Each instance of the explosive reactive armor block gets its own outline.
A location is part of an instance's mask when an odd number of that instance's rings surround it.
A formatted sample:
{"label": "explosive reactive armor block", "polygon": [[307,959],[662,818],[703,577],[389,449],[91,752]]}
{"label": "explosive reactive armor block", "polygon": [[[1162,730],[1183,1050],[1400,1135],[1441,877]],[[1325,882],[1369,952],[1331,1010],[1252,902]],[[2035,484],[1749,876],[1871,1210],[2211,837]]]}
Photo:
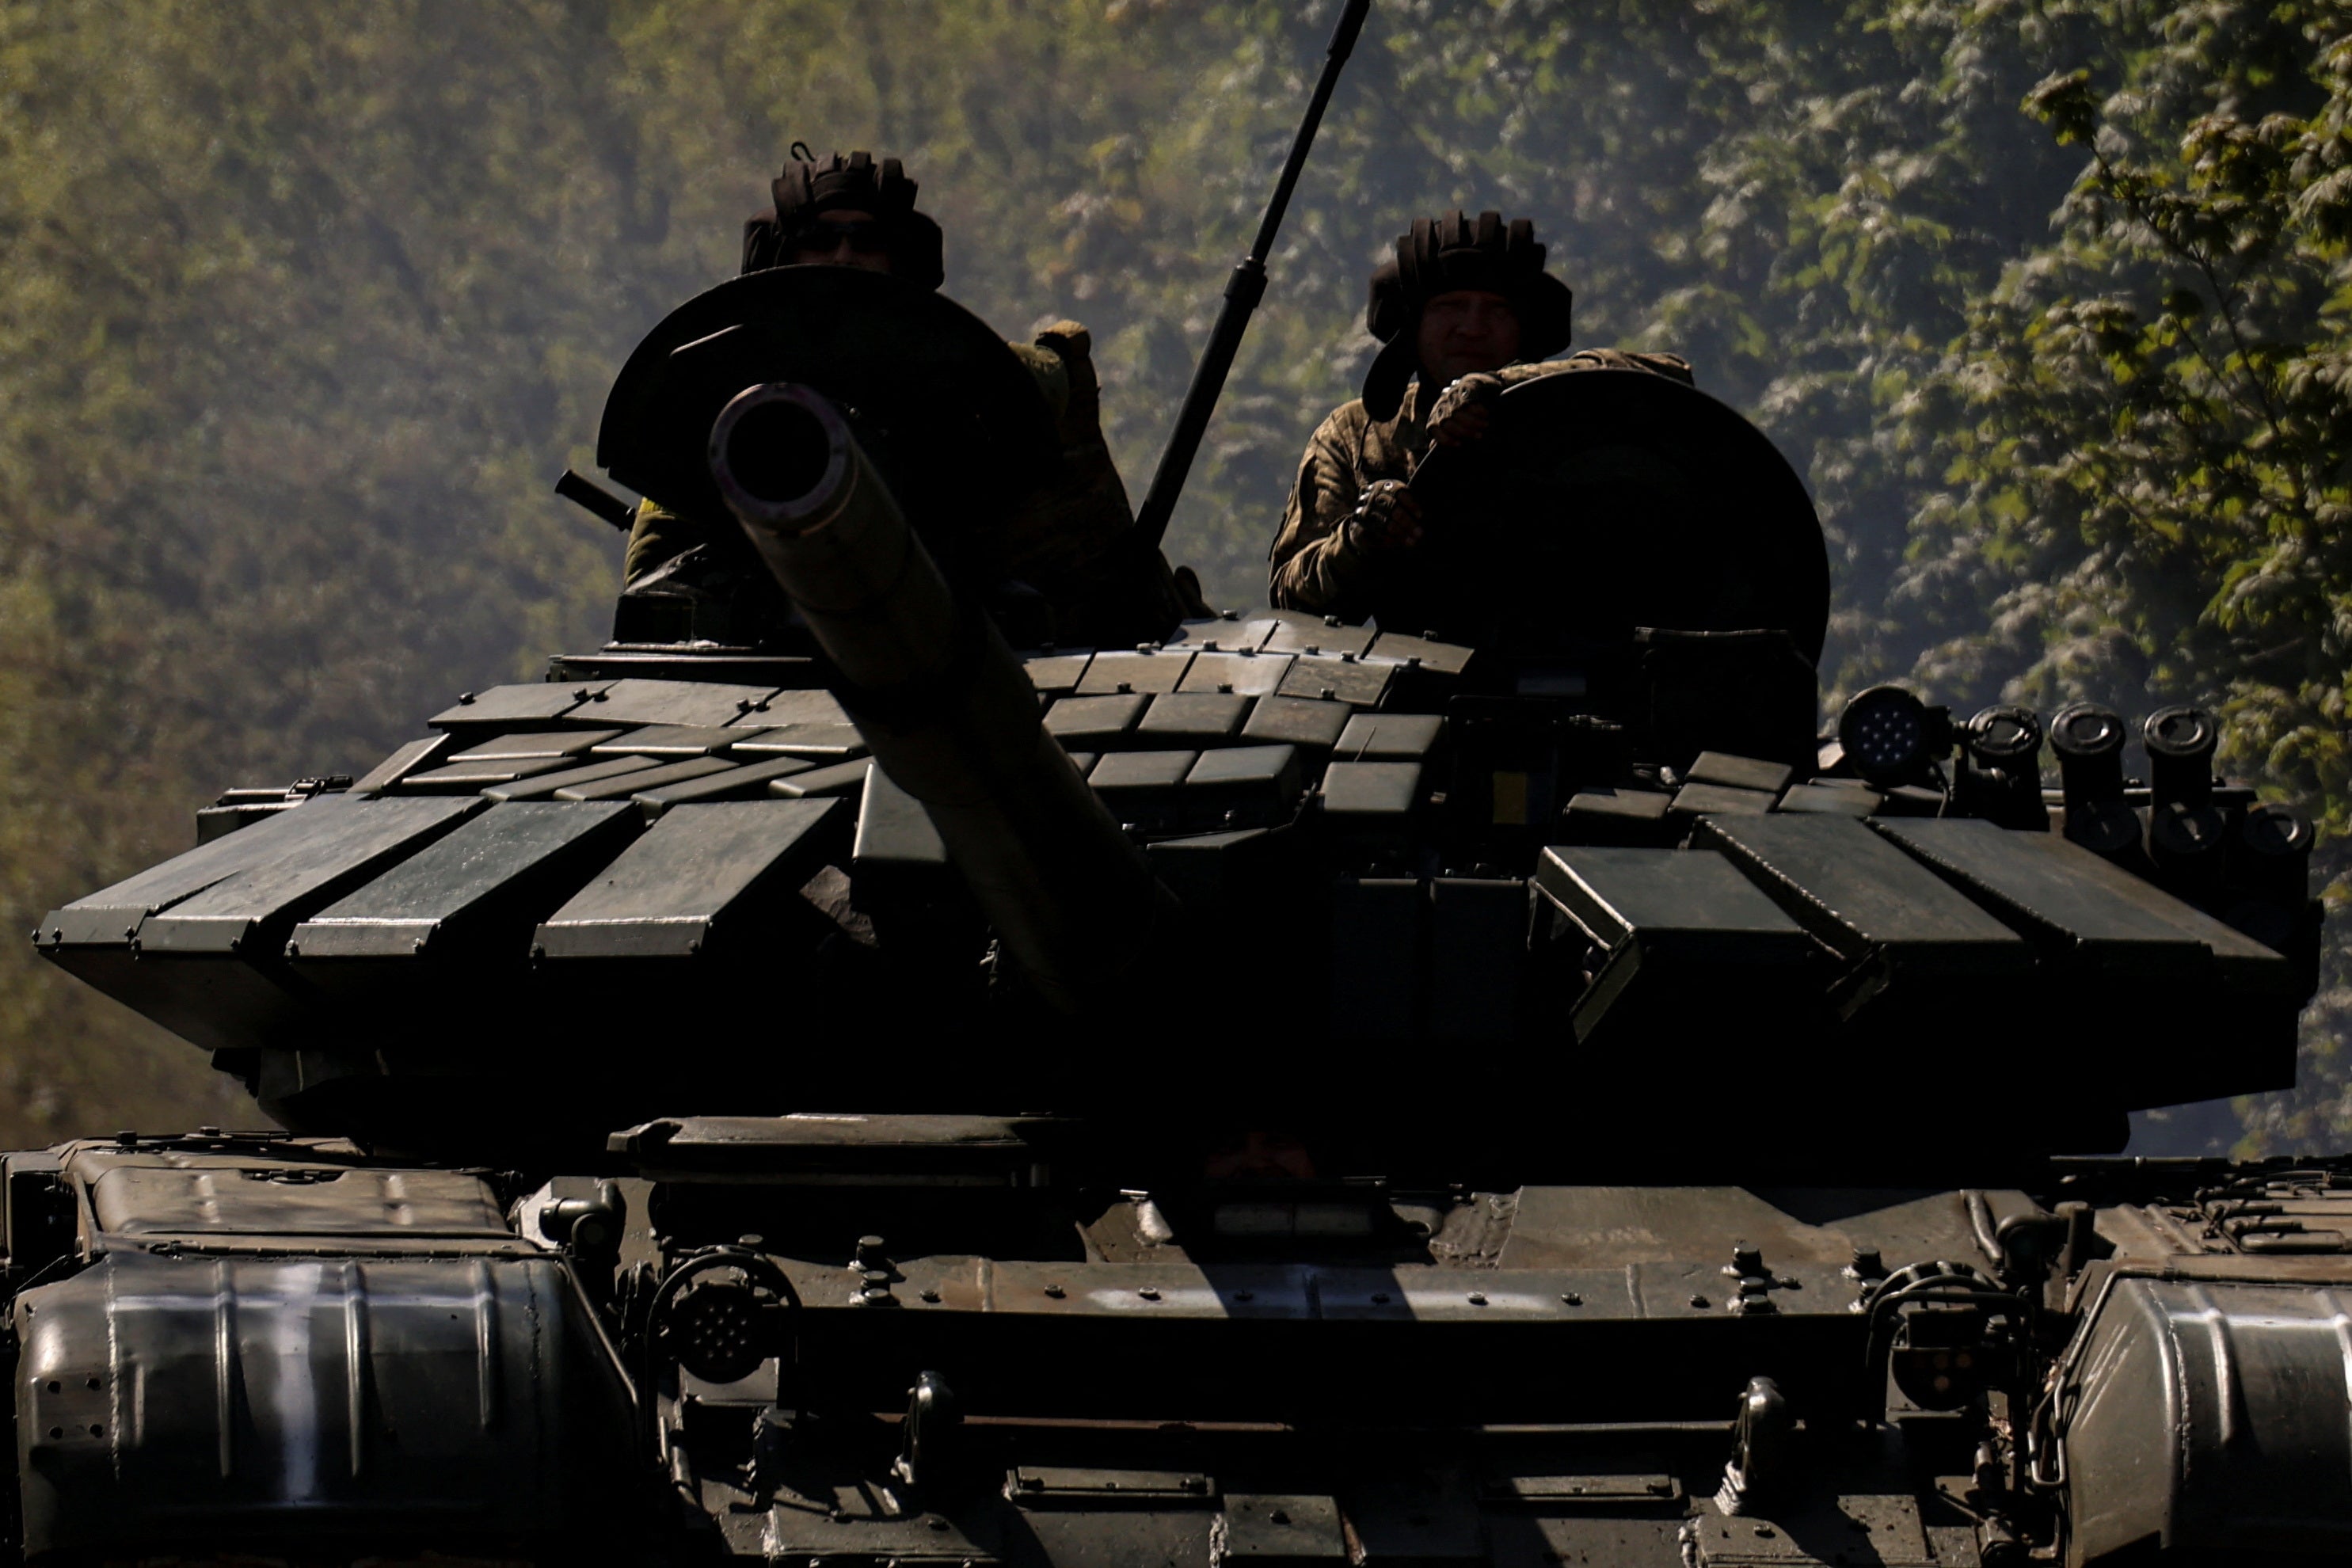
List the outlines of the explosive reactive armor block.
{"label": "explosive reactive armor block", "polygon": [[[1656,1040],[1695,1041],[1701,1058],[1739,1054],[1763,1017],[1817,1062],[1965,1060],[1989,1009],[2051,1093],[2119,1106],[2238,1090],[2284,1078],[2301,972],[2281,954],[2062,837],[1970,820],[1863,818],[1887,797],[1845,778],[1793,782],[1787,763],[1706,752],[1672,791],[1623,773],[1624,734],[1523,698],[1444,697],[1445,712],[1367,710],[1344,700],[1198,689],[1062,697],[1045,710],[1046,728],[1092,763],[1091,782],[1202,918],[1278,921],[1301,960],[1330,965],[1328,984],[1281,986],[1248,969],[1207,974],[1208,986],[1322,1037],[1485,1039],[1543,1063],[1563,1037],[1630,1069]],[[871,919],[901,942],[961,942],[955,873],[921,808],[862,757],[866,742],[827,694],[737,682],[621,678],[488,691],[440,716],[457,740],[403,749],[373,800],[354,790],[293,805],[44,921],[46,953],[236,1062],[308,1031],[452,1053],[538,1028],[596,1029],[655,1005],[638,964],[753,975],[752,933],[789,929],[771,985],[826,940],[863,942]],[[1448,646],[1277,618],[1207,624],[1169,653],[1063,655],[1062,687],[1097,668],[1159,687],[1182,659],[1376,667],[1393,649],[1427,682],[1469,662]],[[1528,879],[1451,875],[1444,858],[1490,856],[1560,836]],[[831,859],[844,880],[830,905],[798,892]],[[1580,787],[1546,818],[1543,794],[1604,773],[1617,783]],[[751,1017],[745,998],[707,994],[709,1017]],[[2203,1032],[2229,1033],[2233,1051],[2204,1049]]]}
{"label": "explosive reactive armor block", "polygon": [[479,796],[377,799],[327,795],[54,912],[43,923],[45,954],[175,1032],[211,1049],[246,1049],[287,1039],[310,1024],[308,998],[286,970],[283,944],[299,921],[360,887],[486,807]]}

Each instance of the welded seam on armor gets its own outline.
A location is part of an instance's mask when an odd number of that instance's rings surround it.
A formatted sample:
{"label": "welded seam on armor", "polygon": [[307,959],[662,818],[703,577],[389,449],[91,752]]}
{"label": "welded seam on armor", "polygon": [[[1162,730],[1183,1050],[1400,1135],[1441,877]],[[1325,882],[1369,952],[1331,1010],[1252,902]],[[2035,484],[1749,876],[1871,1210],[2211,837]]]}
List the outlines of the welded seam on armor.
{"label": "welded seam on armor", "polygon": [[478,1258],[472,1263],[473,1303],[478,1373],[478,1418],[481,1431],[488,1432],[496,1426],[499,1415],[497,1385],[496,1306],[493,1283],[487,1261]]}
{"label": "welded seam on armor", "polygon": [[[529,1359],[522,1372],[532,1390],[529,1413],[534,1417],[528,1437],[543,1451],[552,1436],[550,1427],[553,1412],[542,1391],[542,1374],[553,1359],[545,1340],[545,1315],[540,1291],[541,1274],[527,1263],[515,1273],[522,1294],[522,1310],[530,1336]],[[544,1470],[534,1469],[534,1480],[543,1480]]]}
{"label": "welded seam on armor", "polygon": [[110,1266],[103,1270],[105,1279],[107,1351],[109,1452],[112,1478],[118,1486],[122,1482],[124,1439],[122,1400],[122,1352],[120,1313],[116,1300],[116,1270]]}
{"label": "welded seam on armor", "polygon": [[234,1474],[234,1359],[236,1352],[234,1297],[229,1278],[229,1265],[224,1260],[214,1265],[214,1345],[218,1471],[224,1480]]}
{"label": "welded seam on armor", "polygon": [[2241,1384],[2230,1316],[2214,1300],[2206,1286],[2200,1283],[2186,1284],[2183,1293],[2197,1310],[2192,1313],[2174,1313],[2175,1320],[2190,1319],[2202,1323],[2214,1361],[2219,1428],[2219,1446],[2225,1451],[2234,1446],[2240,1427]]}
{"label": "welded seam on armor", "polygon": [[355,1261],[348,1258],[341,1262],[341,1272],[344,1298],[343,1333],[349,1471],[354,1480],[362,1475],[364,1458],[364,1393],[369,1330],[364,1280]]}
{"label": "welded seam on armor", "polygon": [[2345,1384],[2347,1421],[2352,1421],[2352,1315],[2336,1298],[2334,1290],[2323,1288],[2315,1291],[2315,1297],[2328,1315],[2326,1321],[2334,1332],[2338,1346],[2339,1366]]}

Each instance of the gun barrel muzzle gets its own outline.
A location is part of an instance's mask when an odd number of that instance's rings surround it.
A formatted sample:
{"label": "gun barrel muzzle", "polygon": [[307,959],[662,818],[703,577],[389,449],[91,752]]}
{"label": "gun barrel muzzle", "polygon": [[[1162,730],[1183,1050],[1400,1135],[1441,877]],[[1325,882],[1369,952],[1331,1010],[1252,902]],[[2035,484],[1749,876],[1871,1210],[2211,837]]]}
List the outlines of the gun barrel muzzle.
{"label": "gun barrel muzzle", "polygon": [[851,466],[851,437],[839,412],[822,395],[793,384],[773,384],[747,389],[729,403],[714,424],[709,449],[713,475],[730,506],[747,520],[799,532],[820,523],[828,501],[836,497]]}

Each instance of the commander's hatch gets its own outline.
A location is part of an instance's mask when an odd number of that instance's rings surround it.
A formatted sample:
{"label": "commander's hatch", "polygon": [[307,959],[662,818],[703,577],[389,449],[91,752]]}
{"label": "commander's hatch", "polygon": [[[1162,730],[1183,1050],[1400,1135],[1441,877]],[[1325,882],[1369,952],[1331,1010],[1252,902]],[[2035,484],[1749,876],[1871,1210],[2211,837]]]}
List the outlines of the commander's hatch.
{"label": "commander's hatch", "polygon": [[692,520],[723,520],[728,516],[708,468],[712,424],[730,399],[749,386],[784,381],[814,387],[837,404],[917,530],[949,571],[1002,521],[1015,498],[1059,453],[1051,415],[1032,376],[995,331],[954,301],[896,278],[854,268],[815,266],[770,268],[729,280],[677,308],[633,352],[609,394],[598,434],[597,461],[618,482]]}
{"label": "commander's hatch", "polygon": [[1509,654],[1534,656],[1627,643],[1637,626],[1713,632],[1782,630],[1809,661],[1817,661],[1825,638],[1831,592],[1826,544],[1805,484],[1769,438],[1727,405],[1680,383],[1643,371],[1595,370],[1551,374],[1517,384],[1499,398],[1491,433],[1473,445],[1432,450],[1411,483],[1433,520],[1412,569],[1382,586],[1376,616],[1383,626],[1438,634]]}

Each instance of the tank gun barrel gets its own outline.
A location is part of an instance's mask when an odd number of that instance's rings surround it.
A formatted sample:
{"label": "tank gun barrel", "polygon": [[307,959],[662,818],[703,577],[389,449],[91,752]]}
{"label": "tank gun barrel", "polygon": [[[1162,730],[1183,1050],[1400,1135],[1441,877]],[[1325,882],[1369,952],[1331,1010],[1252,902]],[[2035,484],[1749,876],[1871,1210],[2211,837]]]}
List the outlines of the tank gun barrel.
{"label": "tank gun barrel", "polygon": [[772,383],[740,393],[714,422],[709,460],[720,493],[846,683],[839,694],[888,777],[921,803],[999,936],[1048,1003],[1068,1013],[1114,994],[1176,904],[1044,725],[1034,684],[985,616],[960,602],[832,403],[806,387]]}

